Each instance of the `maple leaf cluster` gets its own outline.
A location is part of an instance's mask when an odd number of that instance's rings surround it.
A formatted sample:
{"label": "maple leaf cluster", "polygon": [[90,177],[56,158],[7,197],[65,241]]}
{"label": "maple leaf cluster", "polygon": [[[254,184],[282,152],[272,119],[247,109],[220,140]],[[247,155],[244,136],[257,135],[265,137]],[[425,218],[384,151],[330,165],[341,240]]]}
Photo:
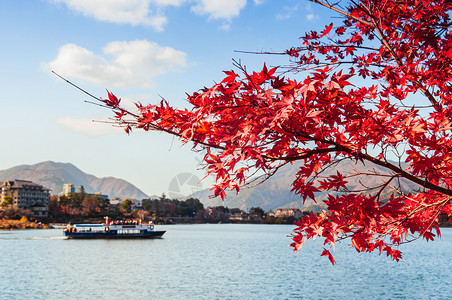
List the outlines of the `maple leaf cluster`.
{"label": "maple leaf cluster", "polygon": [[[300,166],[292,186],[292,192],[305,199],[315,199],[317,193],[323,191],[331,192],[326,203],[327,209],[318,214],[312,214],[297,222],[291,245],[297,252],[307,240],[321,238],[325,241],[322,254],[335,263],[330,251],[338,241],[348,239],[358,252],[379,250],[397,261],[401,258],[399,245],[420,237],[430,240],[439,235],[438,220],[441,215],[451,216],[452,140],[451,136],[452,106],[452,33],[450,29],[452,4],[445,0],[421,0],[389,1],[365,0],[348,3],[346,9],[318,0],[311,1],[332,9],[343,17],[342,25],[328,24],[321,33],[313,31],[302,37],[301,45],[285,52],[298,76],[290,79],[283,67],[268,68],[265,64],[261,71],[249,73],[243,65],[236,63],[237,72],[229,70],[221,82],[187,96],[191,108],[175,109],[164,100],[154,105],[137,104],[137,112],[131,112],[121,107],[118,99],[111,93],[104,103],[116,113],[115,120],[129,132],[134,128],[162,131],[177,136],[185,143],[193,143],[194,150],[203,151],[206,172],[216,177],[212,195],[225,199],[227,190],[238,191],[246,185],[264,181],[285,165],[298,162]],[[344,161],[376,166],[367,172],[359,171],[326,175],[325,171]],[[347,178],[362,176],[362,190],[349,187]],[[418,190],[407,192],[402,188],[402,180],[418,184]],[[379,184],[366,185],[365,180],[370,177],[379,178]]]}

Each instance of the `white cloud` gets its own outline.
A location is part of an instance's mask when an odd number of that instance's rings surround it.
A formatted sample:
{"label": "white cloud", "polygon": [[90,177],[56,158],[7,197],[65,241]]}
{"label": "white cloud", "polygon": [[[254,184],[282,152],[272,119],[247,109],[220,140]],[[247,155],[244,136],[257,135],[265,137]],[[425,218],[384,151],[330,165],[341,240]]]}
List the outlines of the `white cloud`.
{"label": "white cloud", "polygon": [[288,12],[284,13],[280,13],[276,14],[276,19],[280,21],[283,20],[289,19],[291,17],[292,13],[291,12]]}
{"label": "white cloud", "polygon": [[291,18],[296,11],[298,11],[299,7],[299,5],[295,5],[293,6],[283,6],[282,10],[283,11],[277,14],[276,15],[276,19],[279,20],[285,20]]}
{"label": "white cloud", "polygon": [[306,17],[307,17],[307,20],[311,21],[319,18],[319,16],[313,13],[309,13]]}
{"label": "white cloud", "polygon": [[117,41],[107,44],[103,51],[105,55],[113,57],[109,60],[75,44],[67,44],[59,48],[57,57],[46,65],[46,67],[66,77],[80,79],[98,85],[113,87],[152,87],[152,82],[150,78],[173,71],[177,72],[183,70],[186,66],[186,54],[173,48],[160,46],[156,43],[142,40],[127,42],[121,42]]}
{"label": "white cloud", "polygon": [[187,2],[187,0],[153,0],[152,2],[160,6],[171,6],[169,5],[175,6],[179,6],[183,4],[185,2]]}
{"label": "white cloud", "polygon": [[319,19],[319,15],[315,14],[314,11],[313,7],[312,7],[311,3],[309,3],[305,6],[305,10],[309,13],[306,16],[307,20],[310,21],[314,20]]}
{"label": "white cloud", "polygon": [[114,127],[112,124],[99,122],[95,122],[89,119],[79,119],[68,116],[56,119],[57,123],[67,128],[76,133],[84,135],[93,136],[99,136],[109,134],[114,134],[123,133],[125,130],[119,127]]}
{"label": "white cloud", "polygon": [[230,20],[240,14],[240,10],[244,8],[247,2],[246,0],[196,0],[197,4],[196,4],[191,8],[194,13],[201,15],[208,15],[208,19],[223,19]]}
{"label": "white cloud", "polygon": [[104,52],[115,57],[114,61],[119,65],[123,67],[129,67],[135,69],[143,68],[149,76],[154,76],[165,73],[169,71],[176,71],[182,67],[186,67],[186,54],[182,52],[169,47],[161,47],[156,43],[152,43],[145,41],[133,41],[131,42],[111,42],[104,48]]}
{"label": "white cloud", "polygon": [[229,31],[231,30],[231,26],[230,22],[225,22],[227,23],[223,23],[221,26],[217,27],[221,30],[225,31]]}
{"label": "white cloud", "polygon": [[254,0],[255,5],[259,5],[263,3],[265,1],[263,0]]}
{"label": "white cloud", "polygon": [[161,7],[170,6],[179,6],[186,1],[184,0],[107,0],[50,0],[56,3],[64,3],[68,8],[78,12],[86,16],[93,17],[98,20],[124,24],[152,26],[157,31],[163,31],[163,26],[167,23],[167,19],[160,10]]}
{"label": "white cloud", "polygon": [[[155,31],[163,31],[168,21],[164,13],[164,8],[170,6],[179,7],[185,3],[193,3],[191,10],[196,14],[204,16],[207,15],[209,20],[216,19],[224,19],[228,21],[239,15],[241,10],[246,6],[248,0],[107,0],[47,0],[55,3],[64,4],[70,9],[78,12],[85,16],[91,17],[101,21],[113,22],[113,23],[137,25],[151,26]],[[264,0],[253,0],[256,6],[262,4]]]}

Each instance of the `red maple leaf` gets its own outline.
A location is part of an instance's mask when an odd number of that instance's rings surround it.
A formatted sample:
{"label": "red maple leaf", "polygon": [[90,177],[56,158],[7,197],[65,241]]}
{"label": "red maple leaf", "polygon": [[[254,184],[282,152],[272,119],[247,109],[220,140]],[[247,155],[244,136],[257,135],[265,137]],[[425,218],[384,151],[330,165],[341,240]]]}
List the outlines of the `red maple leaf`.
{"label": "red maple leaf", "polygon": [[[226,77],[218,84],[204,88],[188,96],[188,108],[175,109],[165,101],[149,106],[137,104],[138,112],[132,112],[120,106],[120,99],[109,92],[103,103],[115,112],[115,120],[129,132],[133,127],[164,132],[180,138],[183,143],[192,142],[194,150],[203,152],[206,173],[216,179],[212,192],[226,201],[226,190],[239,191],[243,186],[265,182],[285,165],[297,162],[299,167],[292,184],[292,192],[303,200],[314,199],[320,188],[328,194],[325,211],[305,217],[297,225],[292,245],[297,251],[307,240],[322,236],[326,246],[333,246],[337,240],[349,239],[357,251],[383,251],[394,260],[402,258],[397,246],[417,237],[433,240],[440,220],[450,220],[452,213],[452,84],[452,37],[450,26],[451,1],[429,0],[422,2],[365,0],[352,2],[345,9],[338,4],[316,1],[344,17],[343,23],[335,29],[335,36],[329,36],[334,24],[327,25],[321,33],[310,31],[301,38],[301,43],[280,54],[287,55],[289,67],[284,77],[275,76],[277,68],[268,69],[265,63],[261,71],[249,72],[242,64],[236,63],[240,76],[233,71],[225,71]],[[343,172],[332,169],[343,164],[348,164],[346,180]],[[330,252],[324,248],[322,255],[334,262]],[[405,181],[415,186],[411,192],[406,189]]]}

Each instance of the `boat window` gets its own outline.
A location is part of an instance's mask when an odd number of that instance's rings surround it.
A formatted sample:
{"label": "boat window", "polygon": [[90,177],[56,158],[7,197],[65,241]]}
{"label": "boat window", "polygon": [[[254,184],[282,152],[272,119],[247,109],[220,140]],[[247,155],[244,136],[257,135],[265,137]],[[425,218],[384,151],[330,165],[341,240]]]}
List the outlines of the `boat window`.
{"label": "boat window", "polygon": [[123,230],[119,230],[118,229],[117,234],[136,234],[140,233],[140,230],[136,229],[127,229]]}

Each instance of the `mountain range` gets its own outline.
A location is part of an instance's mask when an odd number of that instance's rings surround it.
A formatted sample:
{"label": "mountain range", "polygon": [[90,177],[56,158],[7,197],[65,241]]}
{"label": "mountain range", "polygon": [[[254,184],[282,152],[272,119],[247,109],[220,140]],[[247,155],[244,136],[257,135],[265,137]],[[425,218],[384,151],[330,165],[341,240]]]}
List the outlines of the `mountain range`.
{"label": "mountain range", "polygon": [[[318,211],[326,205],[322,201],[327,200],[328,196],[338,194],[330,191],[316,193],[316,202],[308,198],[304,204],[301,197],[291,192],[291,185],[301,164],[294,164],[285,166],[269,179],[261,184],[255,187],[247,189],[241,189],[238,195],[234,192],[228,192],[224,204],[219,197],[213,198],[208,197],[214,193],[207,189],[196,193],[191,196],[199,199],[206,206],[214,206],[223,205],[229,207],[237,207],[246,210],[253,207],[260,207],[266,211],[278,208],[299,208],[305,210],[309,210]],[[357,171],[363,173],[375,173],[388,174],[387,169],[371,163],[364,164],[360,163],[354,164],[344,161],[339,163],[336,167],[325,170],[322,174],[322,176],[336,175],[338,170],[344,177]],[[374,187],[379,186],[383,183],[381,177],[369,175],[352,176],[346,179],[349,190],[354,191],[364,190],[368,187]],[[401,179],[398,183],[404,192],[417,190],[420,187],[410,181]],[[382,193],[383,198],[387,196],[394,191],[390,185]]]}
{"label": "mountain range", "polygon": [[[111,198],[117,197],[137,199],[150,198],[146,194],[132,184],[124,180],[112,177],[99,178],[85,173],[72,164],[48,161],[32,165],[20,165],[0,172],[0,181],[16,179],[30,180],[51,189],[51,194],[56,195],[62,192],[63,184],[67,183],[84,186],[86,192],[91,193],[100,192],[107,195]],[[208,189],[198,191],[188,197],[198,198],[205,206],[218,206],[223,205],[230,208],[237,207],[244,210],[254,207],[260,207],[266,211],[278,208],[298,208],[306,210],[318,210],[324,206],[323,202],[331,192],[323,192],[316,194],[317,203],[308,198],[304,204],[301,197],[291,192],[291,186],[300,165],[294,164],[283,167],[268,180],[257,186],[247,189],[241,189],[238,195],[234,192],[228,192],[224,204],[220,198],[210,198],[213,192]],[[327,176],[335,174],[338,170],[345,176],[355,171],[373,173],[371,172],[385,173],[385,169],[373,164],[364,165],[360,163],[354,165],[348,162],[341,162],[334,168],[326,170],[322,175]],[[364,175],[347,178],[349,190],[357,191],[365,187],[382,185],[381,178],[377,176]],[[400,185],[403,191],[415,191],[419,187],[409,181],[401,180]],[[193,186],[197,184],[188,180],[179,184]],[[385,192],[387,196],[392,190],[388,187]]]}
{"label": "mountain range", "polygon": [[0,181],[17,179],[28,180],[32,181],[50,189],[51,195],[56,195],[62,192],[63,184],[68,183],[76,185],[83,185],[86,192],[91,193],[99,192],[107,195],[111,198],[118,197],[123,197],[137,199],[149,198],[145,193],[132,184],[122,179],[111,177],[105,177],[101,178],[85,173],[72,164],[49,161],[44,162],[32,165],[22,165],[10,168],[6,170],[0,171]]}

